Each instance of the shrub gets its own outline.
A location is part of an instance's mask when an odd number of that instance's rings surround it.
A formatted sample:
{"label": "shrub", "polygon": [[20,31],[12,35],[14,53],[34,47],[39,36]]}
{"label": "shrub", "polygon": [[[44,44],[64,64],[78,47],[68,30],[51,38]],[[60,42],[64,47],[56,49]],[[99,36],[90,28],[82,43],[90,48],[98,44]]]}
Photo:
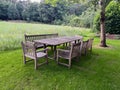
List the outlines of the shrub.
{"label": "shrub", "polygon": [[95,32],[100,31],[100,15],[97,11],[97,13],[94,18],[93,23],[93,31]]}
{"label": "shrub", "polygon": [[77,17],[75,17],[70,21],[70,25],[73,26],[80,27],[80,21],[81,21],[79,17],[75,16]]}
{"label": "shrub", "polygon": [[80,26],[82,27],[91,28],[93,25],[94,13],[95,13],[93,9],[93,7],[89,8],[88,7],[86,11],[82,12],[82,15],[80,15]]}
{"label": "shrub", "polygon": [[70,26],[82,27],[89,28],[93,26],[93,24],[94,12],[92,8],[87,8],[87,10],[81,13],[83,14],[79,16],[73,15],[66,16],[64,20],[65,24],[72,25]]}
{"label": "shrub", "polygon": [[[107,7],[106,8],[106,16],[105,27],[106,33],[115,34],[120,34],[120,3],[119,2],[111,1]],[[100,30],[100,15],[97,15],[94,19],[94,23],[95,29]]]}
{"label": "shrub", "polygon": [[89,7],[91,8],[87,8],[86,11],[82,12],[82,15],[80,15],[80,26],[83,27],[89,28],[93,26],[93,22],[94,12],[93,7]]}
{"label": "shrub", "polygon": [[120,3],[113,1],[106,7],[106,32],[110,33],[111,34],[120,34]]}
{"label": "shrub", "polygon": [[77,16],[75,15],[68,15],[66,14],[63,18],[63,23],[61,24],[66,25],[70,25],[71,20]]}
{"label": "shrub", "polygon": [[55,20],[54,19],[53,24],[58,25],[64,24],[63,23],[63,21],[59,20]]}

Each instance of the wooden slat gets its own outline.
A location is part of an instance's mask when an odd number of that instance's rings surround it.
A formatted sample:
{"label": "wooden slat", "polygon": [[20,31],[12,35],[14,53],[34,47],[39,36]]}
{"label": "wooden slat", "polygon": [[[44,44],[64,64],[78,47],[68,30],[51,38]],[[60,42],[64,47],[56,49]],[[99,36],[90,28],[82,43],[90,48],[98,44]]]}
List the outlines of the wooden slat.
{"label": "wooden slat", "polygon": [[44,34],[32,35],[26,35],[25,33],[25,41],[30,41],[43,39],[47,37],[49,38],[58,37],[58,33],[53,33],[55,34]]}
{"label": "wooden slat", "polygon": [[77,39],[77,41],[82,39],[82,37],[71,36],[70,38],[70,36],[68,37],[64,36],[66,37],[62,37],[52,38],[47,39],[35,40],[33,41],[37,42],[50,45],[57,45],[69,42],[76,41]]}

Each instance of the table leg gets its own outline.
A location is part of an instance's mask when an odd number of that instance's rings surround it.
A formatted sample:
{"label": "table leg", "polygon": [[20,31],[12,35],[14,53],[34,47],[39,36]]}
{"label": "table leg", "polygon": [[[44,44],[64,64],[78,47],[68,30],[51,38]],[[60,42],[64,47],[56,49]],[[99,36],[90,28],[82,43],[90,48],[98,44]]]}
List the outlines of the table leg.
{"label": "table leg", "polygon": [[55,44],[54,49],[54,60],[56,60],[57,56],[57,52],[56,48],[57,46]]}
{"label": "table leg", "polygon": [[76,41],[75,39],[75,43],[76,45]]}
{"label": "table leg", "polygon": [[[47,44],[44,44],[44,48],[45,50],[47,46],[45,45]],[[46,53],[46,51],[43,52]]]}

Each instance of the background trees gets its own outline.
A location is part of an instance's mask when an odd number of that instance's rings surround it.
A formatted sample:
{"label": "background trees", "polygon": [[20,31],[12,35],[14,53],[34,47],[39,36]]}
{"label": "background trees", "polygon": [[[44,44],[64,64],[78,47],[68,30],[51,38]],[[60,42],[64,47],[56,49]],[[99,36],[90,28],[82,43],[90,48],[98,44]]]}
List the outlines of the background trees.
{"label": "background trees", "polygon": [[20,1],[16,3],[16,8],[18,11],[19,15],[19,19],[22,20],[23,20],[23,18],[22,14],[25,8],[25,3],[21,1]]}
{"label": "background trees", "polygon": [[12,3],[10,3],[8,7],[8,13],[7,11],[8,17],[8,19],[11,20],[16,20],[20,19],[20,15],[18,10],[16,6],[16,4]]}
{"label": "background trees", "polygon": [[39,17],[40,22],[47,23],[52,23],[55,19],[54,7],[49,4],[40,4],[39,9],[39,15],[40,19]]}
{"label": "background trees", "polygon": [[[77,4],[73,2],[75,1],[59,0],[45,0],[44,3],[32,3],[28,0],[23,1],[19,0],[0,0],[0,19],[3,20],[20,20],[35,21],[43,23],[54,24],[58,24],[71,25],[71,23],[75,23],[71,21],[74,21],[76,19],[76,15],[78,18],[88,7],[87,5],[79,3]],[[81,24],[78,26],[87,26],[85,25],[81,25]],[[70,20],[70,17],[74,17],[72,18]],[[80,21],[79,19],[78,23]],[[74,25],[77,26],[79,25]],[[71,20],[72,19],[74,20]]]}
{"label": "background trees", "polygon": [[0,19],[3,20],[7,20],[8,19],[8,15],[7,15],[9,3],[5,1],[0,1]]}
{"label": "background trees", "polygon": [[[94,26],[95,29],[100,31],[100,23],[101,24],[106,20],[105,25],[106,23],[105,28],[103,27],[101,27],[105,31],[103,37],[107,31],[107,33],[111,33],[120,34],[119,25],[120,27],[119,20],[120,22],[119,17],[120,17],[119,12],[119,5],[120,7],[118,0],[115,3],[113,0],[104,0],[106,2],[103,2],[103,0],[52,0],[44,0],[44,2],[42,3],[33,3],[29,1],[31,0],[0,0],[0,19],[3,20],[24,20],[29,22],[34,21],[50,24],[67,25],[80,27],[84,27],[91,28]],[[101,9],[100,11],[99,4],[102,5]],[[112,1],[113,2],[109,4],[110,1]],[[101,15],[100,13],[101,10]],[[94,25],[92,24],[95,23]],[[100,3],[101,1],[102,3]],[[114,2],[114,4],[112,3]],[[105,10],[106,8],[106,12]],[[107,15],[104,15],[105,14]]]}

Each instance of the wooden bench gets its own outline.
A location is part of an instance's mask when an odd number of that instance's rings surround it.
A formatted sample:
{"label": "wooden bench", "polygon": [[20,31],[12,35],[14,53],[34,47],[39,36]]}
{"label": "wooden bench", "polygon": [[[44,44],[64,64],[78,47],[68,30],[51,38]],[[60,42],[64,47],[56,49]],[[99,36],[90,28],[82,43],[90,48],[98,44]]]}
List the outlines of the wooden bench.
{"label": "wooden bench", "polygon": [[[34,40],[38,40],[42,39],[51,38],[58,37],[58,33],[53,33],[55,34],[45,34],[33,35],[29,35],[25,34],[24,37],[26,42],[27,41],[34,42]],[[38,43],[35,43],[35,47],[38,49],[39,48],[43,48],[45,46],[41,43],[42,44]]]}

